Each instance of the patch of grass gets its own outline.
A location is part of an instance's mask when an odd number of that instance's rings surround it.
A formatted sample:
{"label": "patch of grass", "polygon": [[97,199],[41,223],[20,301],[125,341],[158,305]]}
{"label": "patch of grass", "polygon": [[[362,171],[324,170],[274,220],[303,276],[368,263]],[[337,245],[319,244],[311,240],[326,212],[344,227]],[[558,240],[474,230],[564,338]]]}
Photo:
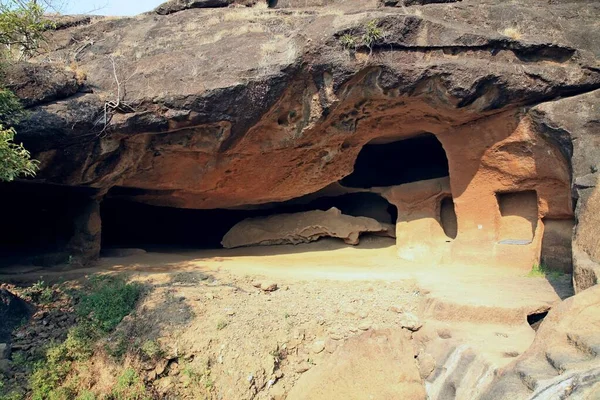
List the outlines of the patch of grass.
{"label": "patch of grass", "polygon": [[150,399],[151,397],[147,392],[142,380],[133,368],[127,368],[119,377],[117,383],[109,397],[112,400],[141,400]]}
{"label": "patch of grass", "polygon": [[133,284],[127,283],[123,277],[117,276],[98,276],[90,279],[91,289],[89,293],[83,295],[77,309],[78,314],[83,317],[87,317],[94,326],[105,332],[110,332],[120,323],[122,319],[132,311],[142,292],[142,287],[138,284]]}
{"label": "patch of grass", "polygon": [[[46,350],[43,360],[36,362],[29,380],[32,400],[59,399],[76,399],[86,400],[95,398],[92,392],[78,394],[76,389],[64,384],[72,369],[73,363],[87,361],[93,354],[96,341],[114,329],[124,317],[132,311],[141,294],[141,286],[127,283],[122,277],[108,276],[101,276],[90,279],[86,292],[81,293],[81,299],[75,310],[83,320],[79,324],[70,329],[64,342],[51,344]],[[119,400],[134,400],[147,398],[138,396],[139,392],[137,381],[132,383],[128,375],[120,379],[113,398]],[[123,346],[117,346],[117,351],[124,353],[127,348],[127,343]],[[142,384],[144,394],[145,389]]]}
{"label": "patch of grass", "polygon": [[563,274],[562,272],[550,269],[548,266],[543,263],[535,264],[532,267],[531,271],[526,275],[529,277],[545,277],[554,280],[560,278]]}
{"label": "patch of grass", "polygon": [[122,360],[129,348],[130,344],[125,334],[119,331],[117,334],[113,336],[111,341],[105,344],[104,349],[106,353],[118,361]]}
{"label": "patch of grass", "polygon": [[28,364],[29,364],[27,360],[24,352],[20,351],[12,354],[12,361],[14,366],[20,369],[24,369],[27,368]]}
{"label": "patch of grass", "polygon": [[184,386],[188,386],[191,384],[200,386],[201,384],[205,388],[210,390],[214,386],[214,382],[211,377],[210,362],[207,362],[205,369],[201,371],[195,368],[188,364],[185,365],[182,371],[182,375],[186,377],[188,381]]}
{"label": "patch of grass", "polygon": [[[20,393],[15,391],[11,391],[11,392],[4,394],[0,394],[0,400],[24,400],[25,396],[24,395]],[[1,385],[0,387],[0,392],[3,390]],[[4,383],[0,381],[0,385]]]}
{"label": "patch of grass", "polygon": [[96,400],[96,397],[94,393],[87,390],[86,390],[82,392],[77,396],[76,400]]}

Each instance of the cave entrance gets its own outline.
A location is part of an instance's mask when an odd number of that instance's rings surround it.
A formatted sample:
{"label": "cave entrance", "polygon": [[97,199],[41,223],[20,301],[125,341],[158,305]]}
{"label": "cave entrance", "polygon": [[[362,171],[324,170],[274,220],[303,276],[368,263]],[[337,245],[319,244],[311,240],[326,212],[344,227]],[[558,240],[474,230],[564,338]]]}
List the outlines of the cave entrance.
{"label": "cave entrance", "polygon": [[262,205],[244,209],[221,209],[201,210],[154,206],[110,197],[104,200],[101,205],[102,231],[102,249],[117,248],[139,248],[147,250],[172,248],[215,249],[222,248],[221,241],[227,232],[236,224],[247,218],[271,216],[277,214],[296,213],[314,210],[327,210],[335,206],[344,214],[354,216],[365,216],[387,224],[395,224],[397,217],[396,208],[379,195],[372,193],[349,193],[336,196],[321,197],[314,199],[297,199],[286,202]]}
{"label": "cave entrance", "polygon": [[67,262],[69,258],[69,253],[66,249],[75,232],[75,224],[79,210],[87,204],[95,193],[94,189],[24,182],[0,183],[0,207],[3,211],[2,224],[0,231],[0,267],[17,264],[43,266],[49,266],[59,263]]}
{"label": "cave entrance", "polygon": [[419,181],[445,177],[449,176],[448,159],[442,145],[435,135],[427,133],[406,139],[387,143],[374,143],[365,145],[360,152],[356,160],[353,173],[344,178],[340,182],[344,187],[361,188],[382,187],[398,185]]}

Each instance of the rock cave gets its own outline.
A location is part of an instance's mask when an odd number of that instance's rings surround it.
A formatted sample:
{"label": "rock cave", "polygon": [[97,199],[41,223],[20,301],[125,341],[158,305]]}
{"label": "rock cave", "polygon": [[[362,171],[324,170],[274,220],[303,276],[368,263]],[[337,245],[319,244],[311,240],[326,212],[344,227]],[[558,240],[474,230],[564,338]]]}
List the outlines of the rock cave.
{"label": "rock cave", "polygon": [[[258,400],[410,399],[421,400],[548,400],[556,398],[600,398],[600,250],[599,233],[600,119],[600,3],[586,0],[551,1],[403,0],[171,0],[138,16],[47,15],[43,49],[6,64],[2,85],[17,96],[25,111],[22,121],[8,123],[1,109],[0,124],[16,129],[16,138],[39,164],[35,174],[0,183],[0,209],[4,210],[0,232],[0,310],[11,318],[0,344],[0,373],[27,399],[35,389],[18,357],[35,365],[44,346],[71,341],[75,332],[100,313],[79,311],[89,291],[115,282],[128,290],[132,281],[145,288],[112,328],[101,329],[84,358],[66,354],[70,371],[52,384],[59,390],[79,385],[100,398],[120,398],[108,389],[125,367],[134,370],[147,397]],[[9,303],[20,304],[24,318],[9,314]],[[101,368],[103,384],[88,369]]]}

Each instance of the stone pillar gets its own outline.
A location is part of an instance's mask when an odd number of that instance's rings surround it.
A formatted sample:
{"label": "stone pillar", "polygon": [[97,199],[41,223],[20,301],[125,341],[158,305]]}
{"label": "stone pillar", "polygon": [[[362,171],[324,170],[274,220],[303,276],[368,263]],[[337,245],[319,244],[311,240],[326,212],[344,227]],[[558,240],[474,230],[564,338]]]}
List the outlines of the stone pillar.
{"label": "stone pillar", "polygon": [[449,251],[449,243],[453,240],[446,236],[441,221],[440,207],[443,198],[450,196],[449,179],[445,178],[425,180],[392,187],[382,192],[382,196],[398,208],[398,218],[396,226],[397,253],[400,258],[409,261],[420,263],[440,263]]}

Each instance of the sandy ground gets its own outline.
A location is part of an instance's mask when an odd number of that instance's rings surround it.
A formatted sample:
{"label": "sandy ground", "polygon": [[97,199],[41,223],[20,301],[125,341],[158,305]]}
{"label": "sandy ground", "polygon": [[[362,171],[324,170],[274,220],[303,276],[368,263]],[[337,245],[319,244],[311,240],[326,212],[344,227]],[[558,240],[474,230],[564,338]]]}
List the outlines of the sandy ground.
{"label": "sandy ground", "polygon": [[[433,266],[412,264],[396,259],[393,239],[368,237],[355,248],[331,239],[305,245],[246,248],[231,250],[196,251],[171,249],[166,252],[135,253],[124,257],[103,258],[95,268],[74,270],[65,267],[25,273],[23,269],[4,270],[0,280],[66,279],[98,272],[124,272],[152,287],[135,315],[125,323],[124,330],[156,340],[178,358],[168,364],[165,373],[151,380],[159,393],[192,398],[200,393],[206,398],[239,399],[270,399],[283,398],[305,371],[331,357],[336,348],[352,337],[366,330],[386,328],[400,329],[403,312],[416,314],[424,324],[420,334],[430,341],[452,338],[452,343],[467,343],[496,367],[504,366],[530,345],[535,334],[526,321],[528,314],[543,311],[570,294],[569,276],[551,282],[543,278],[529,278],[523,270],[450,265]],[[197,372],[203,383],[190,392],[189,374],[182,374],[183,369]],[[256,287],[261,284],[265,287],[275,283],[278,290],[266,291]]]}

